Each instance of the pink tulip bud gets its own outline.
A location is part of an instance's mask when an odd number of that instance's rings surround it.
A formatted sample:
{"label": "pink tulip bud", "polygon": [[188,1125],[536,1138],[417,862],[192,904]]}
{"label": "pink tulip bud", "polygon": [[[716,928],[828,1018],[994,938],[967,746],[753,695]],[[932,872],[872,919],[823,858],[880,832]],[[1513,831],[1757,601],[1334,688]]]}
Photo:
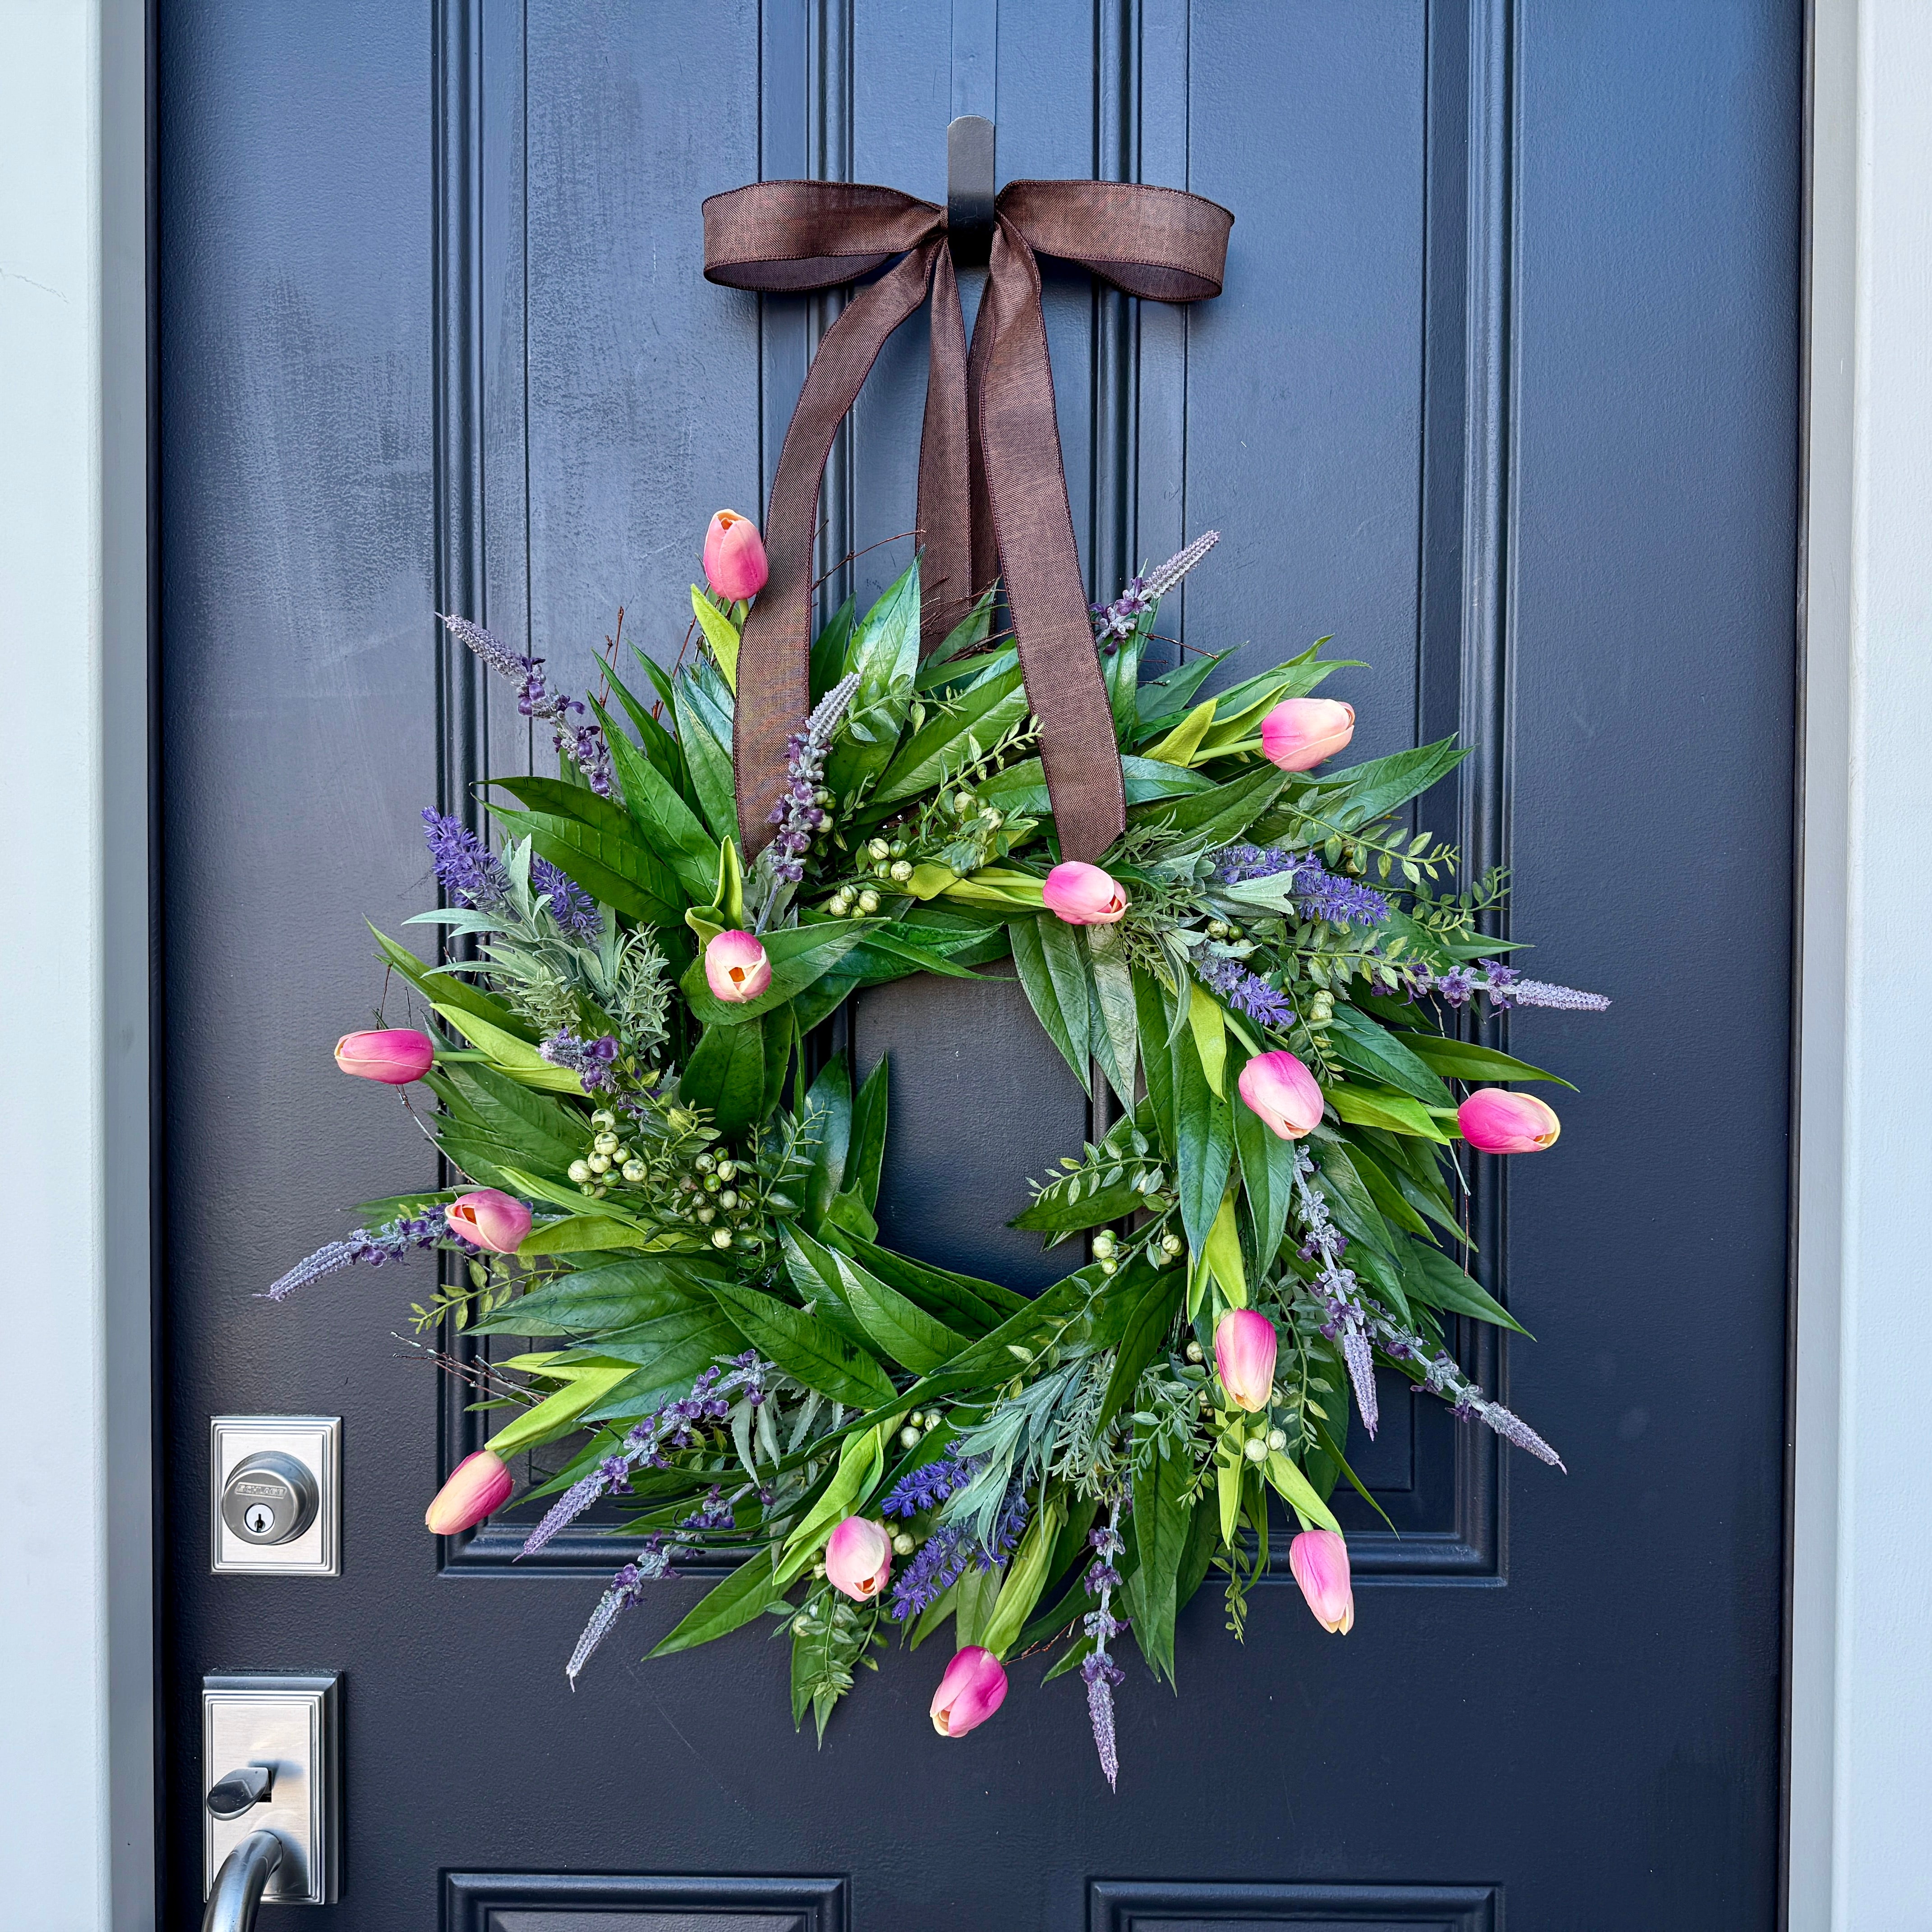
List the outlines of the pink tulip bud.
{"label": "pink tulip bud", "polygon": [[1305,698],[1287,699],[1274,707],[1262,720],[1261,734],[1264,755],[1276,766],[1286,771],[1306,771],[1347,746],[1352,736],[1355,716],[1353,706],[1337,700]]}
{"label": "pink tulip bud", "polygon": [[460,1464],[436,1496],[424,1514],[428,1529],[437,1535],[452,1535],[471,1528],[502,1504],[514,1487],[512,1474],[502,1460],[487,1448],[472,1454]]}
{"label": "pink tulip bud", "polygon": [[1000,1661],[983,1647],[970,1646],[958,1650],[950,1664],[935,1693],[930,1712],[935,1730],[942,1736],[956,1738],[964,1736],[993,1715],[1002,1703],[1007,1690],[1007,1676]]}
{"label": "pink tulip bud", "polygon": [[751,521],[731,510],[716,512],[709,526],[703,551],[703,566],[709,584],[715,593],[729,602],[751,598],[763,589],[769,578],[769,562],[758,530]]}
{"label": "pink tulip bud", "polygon": [[1278,1050],[1254,1056],[1245,1064],[1237,1083],[1241,1099],[1279,1138],[1293,1140],[1305,1136],[1321,1122],[1324,1107],[1321,1089],[1306,1065],[1290,1052]]}
{"label": "pink tulip bud", "polygon": [[892,1565],[891,1538],[879,1522],[856,1515],[847,1517],[833,1530],[825,1550],[826,1576],[835,1588],[862,1603],[877,1595],[889,1579]]}
{"label": "pink tulip bud", "polygon": [[1316,1530],[1298,1534],[1290,1544],[1290,1568],[1312,1613],[1325,1629],[1334,1634],[1346,1634],[1353,1626],[1353,1607],[1349,1560],[1344,1538],[1329,1530]]}
{"label": "pink tulip bud", "polygon": [[499,1190],[482,1189],[465,1193],[446,1207],[446,1220],[452,1232],[475,1246],[489,1251],[505,1254],[514,1252],[530,1232],[533,1217],[530,1208]]}
{"label": "pink tulip bud", "polygon": [[1216,1367],[1224,1388],[1235,1406],[1250,1413],[1260,1412],[1269,1406],[1277,1354],[1277,1338],[1274,1328],[1265,1316],[1254,1310],[1236,1309],[1224,1316],[1215,1329],[1214,1345]]}
{"label": "pink tulip bud", "polygon": [[399,1086],[419,1079],[434,1063],[436,1048],[430,1038],[412,1028],[352,1032],[340,1039],[334,1052],[337,1064],[344,1073]]}
{"label": "pink tulip bud", "polygon": [[1560,1131],[1560,1120],[1551,1107],[1531,1094],[1489,1088],[1472,1094],[1458,1108],[1458,1122],[1466,1140],[1480,1151],[1506,1154],[1541,1150],[1555,1144]]}
{"label": "pink tulip bud", "polygon": [[767,990],[772,982],[772,969],[766,950],[754,934],[740,930],[729,930],[716,934],[706,945],[704,962],[706,982],[713,994],[721,1000],[735,1004],[751,1001]]}
{"label": "pink tulip bud", "polygon": [[1103,869],[1084,862],[1069,861],[1053,867],[1043,884],[1042,896],[1045,906],[1064,922],[1077,926],[1111,924],[1121,919],[1127,907],[1126,896],[1118,883]]}

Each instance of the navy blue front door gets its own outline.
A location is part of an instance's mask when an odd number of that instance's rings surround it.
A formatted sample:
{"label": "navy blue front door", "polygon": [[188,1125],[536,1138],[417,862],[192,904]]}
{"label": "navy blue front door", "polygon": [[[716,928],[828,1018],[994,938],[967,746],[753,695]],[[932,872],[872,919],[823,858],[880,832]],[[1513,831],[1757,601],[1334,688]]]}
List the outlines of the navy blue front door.
{"label": "navy blue front door", "polygon": [[[214,1669],[345,1671],[348,1830],[344,1901],[314,1922],[358,1930],[1771,1927],[1776,1922],[1802,10],[1797,0],[448,0],[266,8],[245,0],[162,0],[159,5],[167,1202],[170,1924],[197,1922],[199,1684]],[[1237,214],[1225,295],[1186,312],[1048,271],[1048,325],[1076,521],[1093,588],[1110,596],[1136,565],[1217,527],[1224,542],[1189,581],[1184,630],[1191,645],[1263,652],[1330,634],[1366,668],[1340,686],[1367,754],[1462,729],[1482,746],[1424,821],[1460,841],[1471,871],[1507,864],[1518,918],[1559,975],[1616,1001],[1608,1018],[1522,1013],[1517,1052],[1570,1072],[1562,1144],[1480,1204],[1487,1277],[1538,1342],[1468,1340],[1470,1366],[1562,1449],[1566,1478],[1393,1390],[1361,1467],[1395,1526],[1350,1519],[1362,1582],[1353,1634],[1325,1635],[1284,1577],[1256,1591],[1243,1648],[1210,1588],[1179,1637],[1181,1696],[1133,1678],[1121,1694],[1118,1797],[1100,1780],[1074,1680],[1009,1704],[964,1744],[934,1738],[924,1714],[932,1673],[894,1670],[840,1712],[822,1751],[789,1721],[784,1649],[754,1635],[663,1663],[635,1660],[695,1598],[679,1581],[614,1638],[574,1697],[560,1666],[615,1556],[594,1526],[512,1573],[508,1539],[473,1539],[440,1574],[420,1515],[467,1443],[457,1400],[389,1337],[426,1284],[399,1271],[345,1278],[285,1307],[254,1298],[354,1204],[430,1169],[400,1125],[376,1130],[327,1063],[340,1024],[356,1024],[380,988],[363,915],[389,929],[428,902],[416,814],[527,763],[529,731],[487,699],[432,614],[466,611],[546,656],[562,684],[626,610],[624,631],[672,656],[706,520],[758,512],[816,333],[820,301],[752,298],[701,280],[698,202],[759,176],[830,175],[944,197],[946,123],[961,112],[997,122],[1001,178],[1094,175],[1186,186]],[[881,1206],[904,1244],[1030,1286],[1051,1269],[1002,1225],[1024,1181],[1084,1135],[1085,1103],[1023,1008],[994,987],[896,988],[855,1018],[861,1058],[893,1054],[895,1135]],[[344,1417],[343,1574],[326,1581],[208,1574],[206,1422],[212,1412],[320,1412]],[[903,566],[926,346],[914,322],[887,350],[836,457],[824,499],[832,575],[864,595]]]}

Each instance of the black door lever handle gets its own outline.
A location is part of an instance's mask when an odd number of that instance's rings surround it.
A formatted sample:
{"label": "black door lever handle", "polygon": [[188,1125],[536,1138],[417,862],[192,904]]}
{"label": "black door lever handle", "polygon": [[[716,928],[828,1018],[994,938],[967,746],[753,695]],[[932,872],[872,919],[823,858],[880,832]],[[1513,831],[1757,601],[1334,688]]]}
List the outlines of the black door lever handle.
{"label": "black door lever handle", "polygon": [[272,1792],[274,1774],[273,1766],[253,1763],[226,1774],[207,1792],[205,1802],[208,1813],[216,1820],[225,1821],[239,1817],[256,1804],[266,1800]]}

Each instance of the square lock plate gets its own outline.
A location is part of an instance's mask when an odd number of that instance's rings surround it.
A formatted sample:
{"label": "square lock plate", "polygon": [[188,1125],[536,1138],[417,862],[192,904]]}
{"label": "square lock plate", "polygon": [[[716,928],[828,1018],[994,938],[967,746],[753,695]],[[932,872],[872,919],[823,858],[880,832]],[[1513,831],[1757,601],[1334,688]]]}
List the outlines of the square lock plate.
{"label": "square lock plate", "polygon": [[[340,1574],[340,1418],[310,1416],[220,1416],[212,1420],[211,1466],[212,1568],[214,1572],[331,1577]],[[304,1498],[312,1495],[313,1507],[304,1527],[285,1540],[257,1540],[244,1531],[250,1525],[263,1537],[272,1537],[278,1513],[286,1514],[290,1477]],[[266,1479],[257,1481],[241,1466],[252,1462]],[[250,1493],[229,1496],[231,1481]]]}
{"label": "square lock plate", "polygon": [[250,1672],[208,1676],[203,1683],[202,1790],[204,1795],[230,1772],[262,1765],[274,1772],[269,1796],[236,1818],[218,1820],[204,1809],[204,1897],[210,1892],[223,1862],[236,1846],[256,1830],[273,1831],[283,1843],[283,1858],[262,1894],[266,1901],[328,1904],[339,1897],[341,1828],[339,1676],[335,1673],[295,1674]]}

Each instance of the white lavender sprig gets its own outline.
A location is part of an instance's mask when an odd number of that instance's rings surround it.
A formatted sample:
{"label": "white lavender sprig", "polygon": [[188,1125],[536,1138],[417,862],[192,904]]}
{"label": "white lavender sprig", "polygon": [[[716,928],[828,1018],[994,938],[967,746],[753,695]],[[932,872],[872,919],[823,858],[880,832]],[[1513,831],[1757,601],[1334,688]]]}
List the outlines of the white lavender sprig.
{"label": "white lavender sprig", "polygon": [[1451,1403],[1458,1418],[1480,1420],[1504,1439],[1522,1448],[1546,1464],[1568,1472],[1557,1451],[1508,1408],[1488,1399],[1479,1385],[1469,1380],[1447,1351],[1438,1350],[1432,1355],[1420,1336],[1398,1324],[1381,1305],[1370,1300],[1368,1317],[1375,1340],[1394,1360],[1413,1364],[1419,1372],[1419,1385]]}
{"label": "white lavender sprig", "polygon": [[1327,1317],[1322,1332],[1339,1343],[1364,1426],[1372,1438],[1379,1421],[1367,1316],[1354,1273],[1340,1263],[1346,1240],[1332,1222],[1322,1191],[1313,1184],[1316,1164],[1304,1149],[1297,1147],[1294,1158],[1294,1185],[1307,1233],[1302,1253],[1317,1264],[1317,1286],[1323,1294]]}
{"label": "white lavender sprig", "polygon": [[860,684],[856,673],[848,675],[826,693],[798,731],[788,739],[787,786],[768,818],[777,828],[770,846],[776,878],[795,886],[804,877],[804,856],[826,822],[828,800],[821,795],[824,767],[836,730]]}
{"label": "white lavender sprig", "polygon": [[1102,644],[1131,635],[1144,614],[1174,588],[1220,539],[1218,531],[1208,531],[1149,573],[1132,578],[1120,598],[1110,605],[1091,607],[1097,643]]}
{"label": "white lavender sprig", "polygon": [[1112,1691],[1124,1678],[1124,1672],[1108,1654],[1108,1642],[1128,1628],[1126,1621],[1114,1618],[1111,1612],[1111,1595],[1121,1579],[1112,1560],[1124,1546],[1118,1528],[1122,1499],[1118,1494],[1112,1498],[1106,1526],[1091,1532],[1089,1540],[1096,1556],[1084,1579],[1088,1592],[1098,1598],[1098,1606],[1083,1619],[1083,1631],[1094,1640],[1094,1649],[1079,1667],[1086,1688],[1090,1723],[1101,1766],[1112,1790],[1117,1789],[1118,1760]]}
{"label": "white lavender sprig", "polygon": [[643,1600],[645,1584],[671,1575],[670,1553],[656,1538],[648,1540],[634,1561],[620,1568],[616,1572],[584,1630],[566,1666],[566,1676],[574,1691],[576,1678],[623,1610]]}
{"label": "white lavender sprig", "polygon": [[358,1262],[375,1266],[401,1258],[413,1249],[430,1247],[446,1240],[463,1252],[473,1254],[477,1251],[449,1228],[440,1206],[433,1206],[416,1216],[400,1217],[374,1231],[357,1228],[348,1238],[327,1243],[282,1275],[266,1291],[266,1298],[279,1301],[315,1280]]}

